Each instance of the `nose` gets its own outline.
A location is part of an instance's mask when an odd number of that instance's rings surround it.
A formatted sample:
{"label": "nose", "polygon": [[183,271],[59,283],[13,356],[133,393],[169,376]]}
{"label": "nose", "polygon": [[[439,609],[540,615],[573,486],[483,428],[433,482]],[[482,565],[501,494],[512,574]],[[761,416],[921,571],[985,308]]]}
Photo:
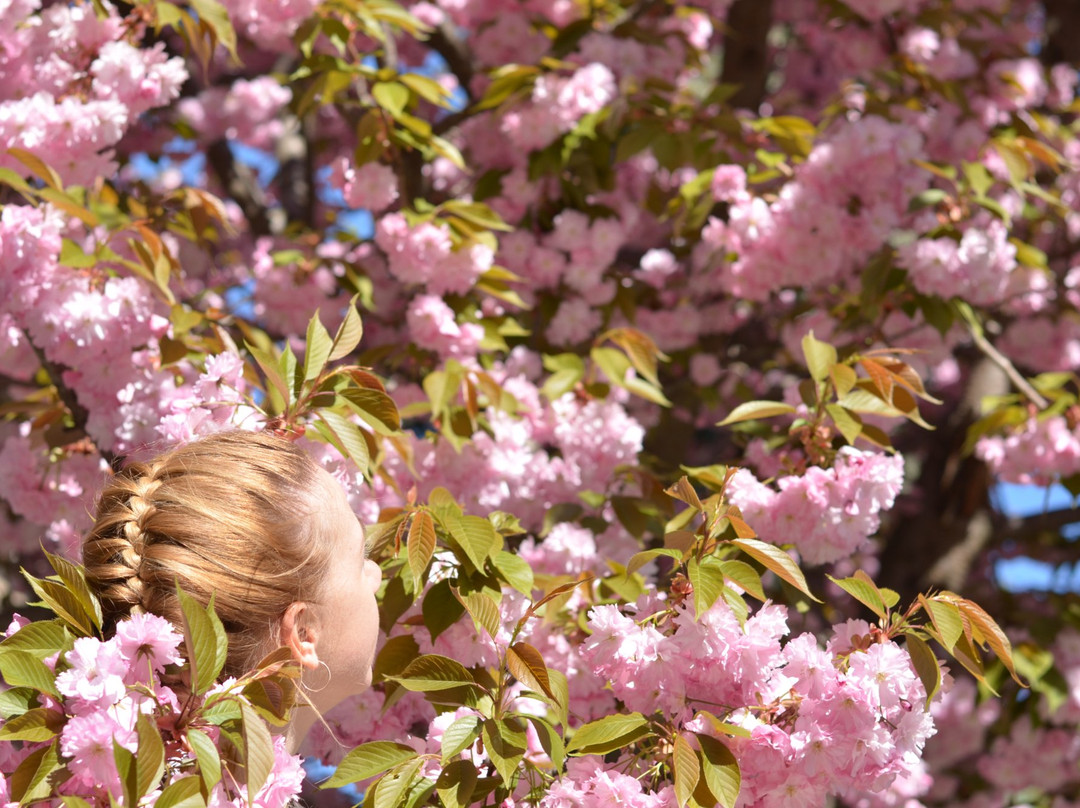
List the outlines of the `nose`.
{"label": "nose", "polygon": [[382,582],[382,571],[380,566],[370,559],[365,559],[364,575],[370,578],[373,583],[376,587]]}

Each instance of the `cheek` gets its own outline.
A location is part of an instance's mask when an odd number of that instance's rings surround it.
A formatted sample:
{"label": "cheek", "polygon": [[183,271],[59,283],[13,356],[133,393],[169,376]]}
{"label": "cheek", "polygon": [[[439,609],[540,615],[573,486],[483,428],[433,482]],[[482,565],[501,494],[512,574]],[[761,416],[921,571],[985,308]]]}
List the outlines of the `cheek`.
{"label": "cheek", "polygon": [[374,561],[367,559],[364,564],[363,577],[366,584],[370,587],[372,592],[376,591],[382,583],[382,570]]}

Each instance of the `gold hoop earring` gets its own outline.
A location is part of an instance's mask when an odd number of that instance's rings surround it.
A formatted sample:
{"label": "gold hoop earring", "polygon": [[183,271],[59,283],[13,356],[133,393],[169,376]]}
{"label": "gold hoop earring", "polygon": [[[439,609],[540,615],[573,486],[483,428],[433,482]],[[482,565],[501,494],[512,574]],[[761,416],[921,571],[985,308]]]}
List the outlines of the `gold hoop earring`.
{"label": "gold hoop earring", "polygon": [[313,688],[308,683],[303,683],[306,691],[310,693],[318,693],[326,689],[326,688],[330,683],[332,676],[330,669],[326,662],[322,660],[319,660],[319,665],[326,669],[327,675],[326,682],[321,686],[317,688]]}

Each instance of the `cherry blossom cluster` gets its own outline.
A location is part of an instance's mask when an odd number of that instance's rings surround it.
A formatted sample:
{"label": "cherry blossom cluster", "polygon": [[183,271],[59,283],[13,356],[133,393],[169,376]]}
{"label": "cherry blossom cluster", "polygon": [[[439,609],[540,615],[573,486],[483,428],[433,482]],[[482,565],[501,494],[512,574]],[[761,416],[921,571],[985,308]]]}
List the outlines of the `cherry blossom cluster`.
{"label": "cherry blossom cluster", "polygon": [[1004,436],[987,436],[979,439],[974,452],[1003,480],[1022,484],[1047,485],[1080,472],[1080,432],[1067,416],[1054,416],[1042,419],[1030,419]]}
{"label": "cherry blossom cluster", "polygon": [[880,526],[881,513],[891,509],[904,481],[903,458],[898,454],[889,455],[846,447],[838,453],[833,468],[809,467],[802,476],[784,475],[779,477],[774,488],[758,480],[750,471],[742,469],[731,479],[730,500],[740,508],[745,518],[763,538],[778,544],[793,544],[803,561],[809,564],[833,563],[860,550]]}
{"label": "cherry blossom cluster", "polygon": [[827,283],[846,277],[863,265],[891,231],[901,226],[905,219],[906,201],[928,186],[928,177],[912,163],[923,155],[920,135],[912,129],[870,114],[850,122],[841,123],[815,147],[773,204],[745,192],[743,179],[729,168],[714,182],[718,200],[730,202],[727,220],[712,218],[704,227],[697,260],[704,266],[715,267],[727,291],[736,296],[762,301],[779,288]]}
{"label": "cherry blossom cluster", "polygon": [[[155,727],[168,727],[181,711],[182,692],[165,682],[179,682],[176,671],[184,662],[179,649],[184,639],[167,620],[151,614],[135,614],[117,623],[114,635],[105,641],[92,636],[75,639],[71,650],[46,662],[55,675],[55,687],[61,698],[40,694],[37,701],[49,717],[45,724],[61,724],[58,749],[69,776],[59,788],[61,794],[88,799],[92,805],[113,805],[124,797],[114,746],[136,755],[139,751],[138,719],[147,716]],[[207,805],[281,808],[298,794],[304,774],[300,758],[286,752],[284,735],[275,740],[272,772],[258,793],[249,801],[245,786],[222,779],[212,791]],[[166,773],[160,785],[148,796],[155,800],[171,782],[185,775],[184,766],[193,758],[181,735],[173,736],[166,728],[162,733],[166,757]],[[0,741],[0,756],[3,772],[12,773],[21,762],[53,742]],[[3,636],[9,638],[31,622],[17,615]],[[0,800],[9,803],[10,782],[0,773]],[[218,741],[217,728],[210,728]]]}
{"label": "cherry blossom cluster", "polygon": [[583,652],[595,675],[610,681],[614,694],[627,708],[649,712],[656,709],[680,716],[684,727],[711,734],[709,721],[691,716],[694,710],[723,705],[723,719],[748,731],[748,736],[728,739],[739,759],[744,784],[739,803],[748,806],[819,805],[830,792],[879,790],[918,762],[925,740],[934,733],[933,720],[924,706],[926,694],[904,649],[890,641],[874,642],[868,623],[854,620],[837,627],[825,651],[811,634],[804,634],[780,644],[787,632],[785,608],[774,605],[763,606],[742,625],[722,599],[695,620],[688,604],[676,607],[669,626],[653,624],[649,614],[624,615],[616,606],[595,607],[588,623],[593,632]]}
{"label": "cherry blossom cluster", "polygon": [[[61,4],[42,9],[40,1],[8,3],[0,12],[0,30],[5,34],[0,69],[6,79],[0,91],[0,154],[13,147],[29,151],[55,169],[67,183],[88,185],[95,177],[116,173],[111,151],[142,113],[176,99],[188,73],[182,58],[168,58],[162,45],[140,49],[126,40],[121,18],[110,3],[100,5],[108,13],[100,17],[90,4]],[[15,158],[2,154],[0,166],[22,168]]]}

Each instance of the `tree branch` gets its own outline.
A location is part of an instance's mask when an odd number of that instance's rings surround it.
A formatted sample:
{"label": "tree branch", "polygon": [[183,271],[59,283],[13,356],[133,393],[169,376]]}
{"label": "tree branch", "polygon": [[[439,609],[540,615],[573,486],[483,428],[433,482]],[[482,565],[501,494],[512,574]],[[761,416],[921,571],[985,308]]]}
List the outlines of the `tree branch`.
{"label": "tree branch", "polygon": [[1072,524],[1080,523],[1080,508],[1066,508],[1022,517],[1010,517],[1005,524],[1005,529],[1011,538],[1020,541],[1030,540],[1043,534],[1050,533],[1059,534],[1062,528]]}
{"label": "tree branch", "polygon": [[1046,408],[1049,403],[1042,395],[1038,393],[1015,367],[1010,360],[998,351],[986,338],[979,327],[971,326],[969,330],[975,344],[983,354],[997,365],[1006,375],[1012,384],[1041,410]]}
{"label": "tree branch", "polygon": [[475,74],[475,68],[469,55],[469,51],[464,42],[448,23],[443,23],[434,30],[428,38],[427,44],[446,61],[447,65],[457,78],[468,99],[467,105],[471,105],[473,98],[471,84]]}
{"label": "tree branch", "polygon": [[[89,413],[79,401],[76,393],[63,382],[63,373],[66,368],[50,360],[45,354],[30,338],[29,334],[23,331],[28,343],[31,347],[42,367],[50,378],[60,400],[68,410],[71,415],[77,435],[73,437],[72,442],[78,439],[85,438],[92,442],[86,431],[86,427],[89,417]],[[94,442],[94,448],[109,464],[114,471],[118,471],[122,465],[123,458],[112,451],[103,449]]]}
{"label": "tree branch", "polygon": [[239,205],[248,223],[252,235],[257,236],[271,235],[274,231],[265,194],[259,185],[257,178],[250,168],[238,163],[234,158],[228,142],[224,137],[213,142],[207,149],[207,161],[228,195]]}
{"label": "tree branch", "polygon": [[731,99],[732,106],[757,110],[764,98],[768,73],[768,59],[767,36],[772,24],[772,0],[737,0],[728,12],[727,21],[728,31],[724,39],[724,55],[721,83],[739,85],[739,89]]}
{"label": "tree branch", "polygon": [[1043,63],[1048,66],[1061,63],[1080,64],[1080,5],[1074,0],[1044,0],[1046,20],[1047,41],[1039,51]]}

